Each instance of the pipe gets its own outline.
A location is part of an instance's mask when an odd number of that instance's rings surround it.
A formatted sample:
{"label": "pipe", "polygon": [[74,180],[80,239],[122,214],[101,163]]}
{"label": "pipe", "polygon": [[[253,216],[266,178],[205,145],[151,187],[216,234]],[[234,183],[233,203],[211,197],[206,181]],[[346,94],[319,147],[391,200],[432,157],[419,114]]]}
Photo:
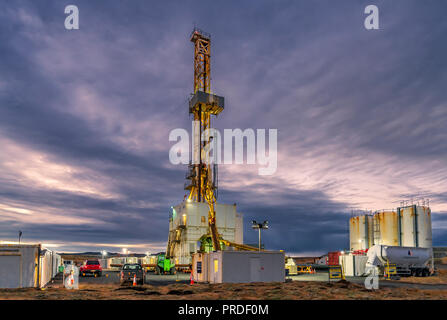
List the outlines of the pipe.
{"label": "pipe", "polygon": [[418,233],[419,235],[418,224],[418,218],[417,209],[416,205],[413,205],[414,215],[414,243],[415,247],[419,247],[419,238]]}
{"label": "pipe", "polygon": [[41,246],[39,243],[38,248],[38,253],[37,257],[38,255],[37,262],[37,274],[38,288],[41,288],[40,265],[40,258],[41,250]]}

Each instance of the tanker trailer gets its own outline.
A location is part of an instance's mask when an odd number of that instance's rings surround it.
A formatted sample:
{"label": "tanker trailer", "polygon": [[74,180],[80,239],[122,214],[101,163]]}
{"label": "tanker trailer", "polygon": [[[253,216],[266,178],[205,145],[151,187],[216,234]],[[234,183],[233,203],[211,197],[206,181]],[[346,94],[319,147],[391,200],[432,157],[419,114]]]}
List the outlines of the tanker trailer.
{"label": "tanker trailer", "polygon": [[409,247],[395,246],[379,245],[375,245],[369,248],[367,255],[366,270],[367,274],[371,269],[378,268],[382,271],[387,264],[395,264],[398,275],[405,276],[421,276],[425,277],[430,275],[430,270],[427,264],[431,257],[431,248]]}

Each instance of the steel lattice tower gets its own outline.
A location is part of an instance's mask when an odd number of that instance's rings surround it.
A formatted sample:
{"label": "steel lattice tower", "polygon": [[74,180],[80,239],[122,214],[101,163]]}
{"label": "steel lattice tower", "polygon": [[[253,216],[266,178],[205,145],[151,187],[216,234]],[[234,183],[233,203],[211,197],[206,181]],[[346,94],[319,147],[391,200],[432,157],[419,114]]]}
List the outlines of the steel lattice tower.
{"label": "steel lattice tower", "polygon": [[209,204],[209,213],[208,220],[210,228],[210,232],[215,250],[220,250],[219,236],[217,232],[216,221],[215,206],[217,195],[217,165],[204,160],[208,156],[204,150],[208,150],[213,139],[209,135],[205,136],[202,142],[202,134],[211,128],[211,115],[217,116],[224,108],[224,98],[211,93],[210,80],[210,59],[211,39],[210,35],[198,29],[194,29],[190,39],[194,46],[194,93],[189,104],[189,111],[193,116],[195,123],[199,125],[195,133],[193,147],[196,153],[193,156],[194,162],[190,163],[188,175],[185,177],[191,181],[185,185],[185,189],[190,191],[188,198],[189,201],[205,202]]}

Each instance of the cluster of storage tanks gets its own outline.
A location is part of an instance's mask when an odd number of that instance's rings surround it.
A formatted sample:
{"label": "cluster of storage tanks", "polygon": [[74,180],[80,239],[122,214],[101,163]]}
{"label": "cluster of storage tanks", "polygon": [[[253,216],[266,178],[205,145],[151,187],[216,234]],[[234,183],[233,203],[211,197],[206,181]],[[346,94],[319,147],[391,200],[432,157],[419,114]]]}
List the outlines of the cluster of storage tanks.
{"label": "cluster of storage tanks", "polygon": [[384,210],[376,212],[372,214],[367,214],[351,217],[349,222],[350,242],[350,248],[352,251],[368,249],[374,245],[383,245],[409,247],[432,248],[431,210],[428,206],[410,205],[411,206],[400,207],[395,210]]}

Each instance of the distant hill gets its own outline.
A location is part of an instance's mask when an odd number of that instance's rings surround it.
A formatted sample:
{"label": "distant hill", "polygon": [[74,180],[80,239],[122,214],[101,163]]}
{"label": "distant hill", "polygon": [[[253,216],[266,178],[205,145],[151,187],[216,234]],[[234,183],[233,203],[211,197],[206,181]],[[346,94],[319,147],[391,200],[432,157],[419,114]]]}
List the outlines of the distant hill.
{"label": "distant hill", "polygon": [[[101,252],[78,252],[80,253],[72,252],[59,252],[57,253],[63,257],[63,258],[72,257],[76,257],[76,259],[87,258],[101,258],[103,257]],[[113,252],[107,252],[106,256],[107,258],[120,256],[135,257],[143,257],[147,256],[145,254],[133,253],[124,254]]]}

